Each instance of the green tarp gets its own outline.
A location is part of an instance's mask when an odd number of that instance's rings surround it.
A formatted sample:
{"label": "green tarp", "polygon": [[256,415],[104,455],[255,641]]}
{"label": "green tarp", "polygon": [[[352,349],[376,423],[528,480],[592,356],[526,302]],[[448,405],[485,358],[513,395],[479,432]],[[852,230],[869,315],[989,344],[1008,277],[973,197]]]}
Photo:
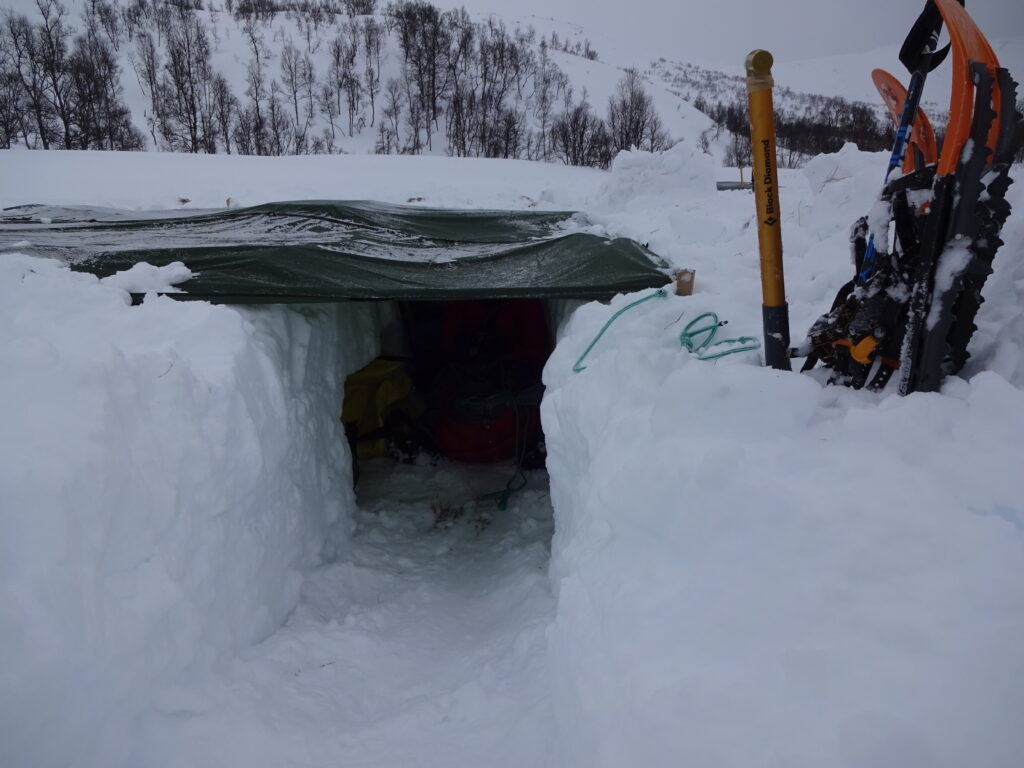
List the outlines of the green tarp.
{"label": "green tarp", "polygon": [[77,269],[105,277],[142,261],[159,266],[181,261],[193,271],[193,278],[177,286],[185,292],[176,297],[202,299],[225,303],[293,302],[382,299],[424,300],[534,297],[545,298],[605,298],[618,293],[663,286],[670,281],[668,265],[642,245],[626,238],[611,239],[579,231],[584,225],[570,212],[456,211],[362,202],[302,201],[194,214],[130,214],[98,209],[25,207],[6,210],[0,220],[0,251],[12,247],[62,259]]}

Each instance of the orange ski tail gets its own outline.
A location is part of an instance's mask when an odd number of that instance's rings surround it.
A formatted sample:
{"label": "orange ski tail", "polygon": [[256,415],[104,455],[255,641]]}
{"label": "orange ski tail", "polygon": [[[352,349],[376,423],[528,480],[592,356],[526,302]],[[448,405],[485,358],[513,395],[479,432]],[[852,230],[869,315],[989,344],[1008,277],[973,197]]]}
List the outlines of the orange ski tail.
{"label": "orange ski tail", "polygon": [[[935,133],[927,116],[922,109],[918,108],[904,156],[903,170],[906,174],[917,169],[918,152],[925,165],[935,163],[938,155]],[[871,76],[898,129],[907,96],[907,90],[895,76],[882,69],[874,69]]]}

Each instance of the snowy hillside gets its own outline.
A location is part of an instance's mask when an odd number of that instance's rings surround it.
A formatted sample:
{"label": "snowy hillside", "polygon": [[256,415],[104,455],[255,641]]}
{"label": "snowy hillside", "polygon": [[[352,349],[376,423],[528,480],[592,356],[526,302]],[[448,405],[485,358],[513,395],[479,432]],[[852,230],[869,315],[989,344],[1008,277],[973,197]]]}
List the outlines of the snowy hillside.
{"label": "snowy hillside", "polygon": [[[896,75],[906,83],[908,76],[898,57],[900,46],[888,46],[856,54],[849,54],[806,60],[780,62],[775,69],[776,82],[797,91],[816,93],[834,93],[849,99],[877,103],[879,98],[870,78],[871,69],[881,67]],[[1019,79],[1024,71],[1024,37],[1000,38],[997,31],[992,31],[991,45],[1001,64]],[[926,107],[936,114],[947,111],[951,68],[948,62],[929,75],[927,86]]]}
{"label": "snowy hillside", "polygon": [[[838,96],[851,101],[858,101],[882,107],[878,94],[870,78],[871,71],[876,68],[887,69],[905,82],[908,78],[904,66],[898,61],[899,46],[886,46],[861,53],[797,60],[777,60],[773,69],[773,76],[778,89],[777,98],[784,106],[790,98],[803,95]],[[733,97],[742,90],[744,73],[741,61],[731,70],[721,71],[706,67],[697,62],[663,59],[649,64],[649,70],[667,82],[677,81],[676,86],[690,103],[701,94],[709,102]],[[950,67],[948,63],[929,75],[925,105],[937,115],[949,108],[947,100],[950,87]],[[1001,64],[1014,73],[1024,71],[1024,37],[991,40],[992,46]]]}
{"label": "snowy hillside", "polygon": [[[905,84],[910,78],[898,58],[899,46],[889,46],[862,53],[841,55],[805,60],[777,62],[773,70],[775,104],[780,146],[791,151],[797,165],[806,159],[788,133],[794,132],[786,123],[802,119],[818,123],[830,133],[836,148],[846,141],[853,141],[863,148],[888,148],[892,141],[891,118],[871,80],[871,72],[877,68],[888,70]],[[714,118],[722,127],[707,135],[720,139],[719,131],[727,127],[738,133],[744,130],[746,117],[746,86],[742,63],[727,71],[711,69],[700,64],[660,58],[646,68],[645,73],[651,80],[663,82],[672,92]],[[934,125],[940,130],[947,120],[951,83],[951,64],[947,62],[929,75],[922,105]],[[1024,72],[1024,37],[994,40],[993,47],[1001,63],[1012,73]],[[785,151],[779,161],[787,165],[790,161]],[[796,132],[812,132],[809,125],[802,129],[798,126]]]}
{"label": "snowy hillside", "polygon": [[[582,23],[505,10],[498,14],[416,2],[379,3],[374,0],[326,0],[316,3],[216,2],[197,9],[164,0],[78,0],[63,5],[55,0],[11,0],[0,43],[0,146],[137,149],[262,155],[343,153],[424,154],[532,159],[605,167],[619,148],[659,149],[676,141],[692,142],[728,165],[745,164],[745,88],[739,61],[725,72],[670,57],[651,61],[646,51],[605,39],[607,55],[593,46]],[[850,140],[869,150],[891,144],[891,125],[870,82],[870,70],[881,65],[901,74],[894,45],[861,54],[779,63],[775,72],[780,144],[787,151],[782,163],[798,166],[820,151],[834,151]],[[649,98],[649,114],[626,133],[617,130],[611,105],[631,67],[642,74],[629,88]],[[944,122],[949,64],[934,73],[924,104],[939,127]],[[1013,72],[1024,66],[1024,37],[996,41],[996,51]]]}
{"label": "snowy hillside", "polygon": [[[70,135],[70,148],[109,148],[102,130],[94,141],[70,102],[77,98],[78,71],[108,66],[108,52],[121,75],[103,83],[104,98],[123,103],[140,135],[136,142],[149,149],[250,154],[369,153],[507,157],[607,166],[609,154],[580,158],[568,133],[559,139],[557,122],[585,104],[587,115],[615,142],[608,101],[624,74],[623,68],[601,62],[577,25],[551,22],[551,28],[537,28],[510,15],[476,14],[419,3],[333,2],[295,4],[211,3],[197,11],[158,1],[71,3],[60,7],[46,0],[51,40],[67,49],[69,66],[57,91],[41,86],[39,102],[28,87],[16,99],[12,90],[0,91],[0,144],[45,146],[38,124],[51,123],[49,140],[56,145]],[[633,138],[642,147],[657,133],[654,146],[694,140],[713,124],[709,118],[656,82],[637,83],[649,95],[661,126]],[[1,39],[9,54],[0,57],[0,79],[14,84],[34,82],[25,29],[12,22]],[[43,19],[34,2],[17,0],[9,10],[24,14],[30,26]],[[123,139],[115,148],[136,148]],[[36,105],[50,100],[52,110]]]}
{"label": "snowy hillside", "polygon": [[[419,465],[366,479],[359,494],[378,494],[357,510],[349,483],[349,456],[337,417],[342,378],[375,354],[380,305],[235,309],[150,296],[133,308],[124,289],[33,256],[31,238],[0,241],[1,378],[0,501],[0,735],[8,764],[20,766],[623,766],[715,765],[803,768],[1017,768],[1024,745],[1018,725],[1024,715],[1024,513],[1017,476],[1024,461],[1024,272],[1017,256],[1024,238],[1024,186],[1018,183],[966,370],[937,393],[901,397],[823,386],[821,376],[765,370],[756,351],[707,363],[679,348],[680,327],[707,310],[729,321],[728,335],[760,334],[761,312],[753,201],[746,192],[716,193],[712,160],[684,143],[664,154],[622,153],[608,172],[521,161],[361,156],[286,158],[17,151],[0,153],[0,204],[106,205],[125,209],[216,206],[302,197],[364,198],[438,205],[581,210],[582,228],[640,239],[676,265],[697,269],[694,296],[654,299],[622,315],[575,374],[572,365],[614,311],[642,295],[583,305],[567,319],[545,373],[543,416],[552,497],[533,485],[504,514],[471,501],[499,480]],[[792,328],[798,338],[851,272],[846,230],[876,196],[886,157],[847,149],[783,174],[781,196]],[[443,523],[429,504],[440,496],[468,506],[467,517]]]}

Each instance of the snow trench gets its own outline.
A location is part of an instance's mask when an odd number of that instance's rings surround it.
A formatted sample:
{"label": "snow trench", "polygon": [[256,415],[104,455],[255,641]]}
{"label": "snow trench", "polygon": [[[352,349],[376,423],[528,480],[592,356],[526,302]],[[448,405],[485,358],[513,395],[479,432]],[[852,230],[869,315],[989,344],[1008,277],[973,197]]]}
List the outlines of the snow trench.
{"label": "snow trench", "polygon": [[[937,392],[898,396],[824,386],[824,375],[768,371],[754,352],[703,362],[680,348],[679,331],[704,311],[720,312],[729,336],[757,334],[762,318],[749,198],[714,192],[709,161],[679,148],[659,156],[624,152],[608,175],[530,164],[461,163],[442,175],[432,158],[402,158],[417,176],[373,172],[367,157],[332,158],[351,173],[311,174],[297,162],[281,193],[369,183],[395,203],[424,191],[432,204],[510,206],[524,188],[545,205],[589,211],[597,226],[641,240],[698,275],[695,295],[648,302],[616,320],[576,375],[572,366],[614,312],[641,296],[623,296],[570,311],[545,371],[543,412],[554,519],[540,500],[477,532],[473,516],[450,530],[435,530],[425,497],[354,502],[337,411],[343,377],[373,357],[381,320],[369,306],[239,310],[153,298],[131,309],[124,290],[39,259],[5,253],[0,262],[0,650],[0,741],[4,766],[460,766],[722,766],[726,768],[1019,768],[1024,750],[1024,514],[1019,479],[1024,460],[1024,262],[1013,257],[1024,239],[1024,188],[1010,187],[1012,207],[964,372]],[[809,327],[849,275],[847,227],[872,204],[885,158],[846,148],[783,176],[788,285],[793,333]],[[137,159],[23,152],[6,161],[13,170],[60,166],[63,174],[17,173],[63,195],[75,179],[94,178],[122,195],[128,174],[84,173],[81,163],[136,163]],[[165,200],[183,179],[147,172],[167,188],[140,192],[139,201]],[[160,168],[198,170],[189,158],[153,156]],[[381,481],[407,492],[428,484],[413,468],[404,481]],[[278,176],[250,167],[251,191]]]}
{"label": "snow trench", "polygon": [[[425,749],[429,765],[517,765],[545,763],[553,750],[544,635],[555,611],[547,571],[553,522],[546,473],[537,470],[501,515],[477,499],[506,485],[512,465],[468,469],[449,462],[393,466],[388,459],[361,468],[359,507],[352,486],[352,458],[339,418],[345,378],[393,341],[395,310],[389,303],[347,303],[300,306],[226,307],[149,295],[133,307],[125,280],[100,281],[47,259],[7,253],[0,262],[0,322],[10,333],[0,344],[0,361],[11,374],[0,381],[0,400],[11,404],[0,470],[0,487],[10,490],[0,514],[0,635],[6,661],[0,671],[0,738],[14,766],[136,766],[416,764]],[[156,288],[179,277],[172,266],[146,272],[147,285]],[[552,324],[564,322],[578,302],[550,302]],[[455,521],[438,520],[432,505],[439,499],[461,512]],[[53,324],[53,309],[74,322]]]}

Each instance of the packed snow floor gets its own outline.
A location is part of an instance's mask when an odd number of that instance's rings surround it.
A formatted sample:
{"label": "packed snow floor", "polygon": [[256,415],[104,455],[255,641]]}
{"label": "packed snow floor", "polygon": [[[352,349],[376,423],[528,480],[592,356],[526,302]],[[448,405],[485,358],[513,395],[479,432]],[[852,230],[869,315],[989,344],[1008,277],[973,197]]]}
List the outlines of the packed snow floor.
{"label": "packed snow floor", "polygon": [[514,468],[509,465],[476,467],[446,462],[407,464],[381,459],[363,464],[349,559],[315,569],[307,578],[297,607],[281,630],[214,673],[197,691],[179,691],[180,699],[143,722],[145,751],[131,757],[131,764],[155,766],[544,766],[552,748],[552,716],[545,678],[545,629],[554,615],[554,602],[547,574],[553,519],[545,472],[530,472],[526,489],[512,496],[505,511],[480,496],[503,488]]}

